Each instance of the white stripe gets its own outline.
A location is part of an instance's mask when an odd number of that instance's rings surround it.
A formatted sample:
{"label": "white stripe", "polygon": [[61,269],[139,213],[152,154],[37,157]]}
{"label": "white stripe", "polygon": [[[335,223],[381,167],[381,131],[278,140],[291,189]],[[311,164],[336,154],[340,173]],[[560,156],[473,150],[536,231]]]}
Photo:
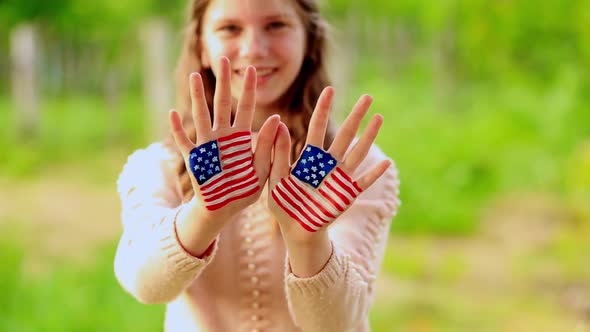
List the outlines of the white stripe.
{"label": "white stripe", "polygon": [[[349,192],[344,187],[339,184],[334,180],[333,181],[329,182],[341,193],[348,198],[351,203],[353,202],[356,196],[351,196]],[[346,184],[348,181],[335,172],[333,176],[338,178],[339,180],[343,182],[346,187],[350,188],[353,193],[356,191],[355,188],[352,188]]]}
{"label": "white stripe", "polygon": [[[335,192],[335,191],[330,188],[326,185],[323,189],[331,198],[339,203],[339,205],[345,209],[347,208],[349,204],[346,204],[343,200],[343,199],[338,196]],[[340,191],[338,184],[331,178],[324,180],[331,184],[333,186],[332,187],[336,189],[336,191],[343,194],[343,195],[345,194]]]}
{"label": "white stripe", "polygon": [[219,146],[222,150],[224,146],[232,144],[236,142],[247,141],[251,140],[250,139],[250,135],[246,135],[248,136],[242,136],[235,138],[232,139],[228,141],[219,142]]}
{"label": "white stripe", "polygon": [[[314,210],[318,215],[329,222],[333,221],[335,219],[328,215],[320,209],[313,203],[311,199],[304,196],[299,189],[294,186],[294,184],[287,180],[288,187],[292,189],[296,193],[298,197]],[[317,201],[317,205],[319,205],[325,210],[329,210],[331,209],[325,205],[331,204],[321,196],[321,200]],[[310,190],[305,187],[303,187],[305,193],[309,195],[312,199],[314,198],[311,194]],[[324,222],[317,220],[321,223]],[[332,214],[337,216],[337,214]],[[331,211],[326,211],[329,212]]]}
{"label": "white stripe", "polygon": [[[290,203],[283,199],[278,191],[275,193],[277,198],[281,201],[282,205],[294,214],[298,216],[306,225],[312,229],[317,230],[320,228],[306,222],[306,218],[303,217],[298,211],[294,209]],[[281,182],[276,186],[282,186]]]}
{"label": "white stripe", "polygon": [[[225,194],[230,191],[236,186],[241,185],[255,178],[257,179],[256,174],[255,172],[249,174],[251,174],[252,175],[241,177],[242,178],[237,177],[233,177],[228,180],[231,181],[238,180],[239,182],[230,186],[226,188],[223,188],[219,191],[214,193],[213,190],[208,190],[207,192],[203,192],[203,196],[208,197],[216,196]],[[229,181],[223,181],[224,184],[228,182]]]}
{"label": "white stripe", "polygon": [[222,150],[220,151],[222,155],[226,155],[240,150],[249,151],[251,150],[250,144],[248,143],[244,144],[243,144],[232,147],[225,150]]}
{"label": "white stripe", "polygon": [[296,181],[298,185],[304,189],[306,193],[307,193],[316,201],[322,206],[329,211],[332,215],[337,216],[340,214],[340,211],[335,208],[330,202],[315,190],[310,189],[307,184],[305,184],[294,176],[291,175],[290,178],[294,181]]}
{"label": "white stripe", "polygon": [[[251,154],[243,154],[230,158],[226,159],[222,159],[222,165],[224,166],[229,164],[235,161],[242,160],[244,160],[251,156],[249,155]],[[237,165],[237,167],[242,166],[244,165]],[[236,167],[235,165],[234,167]],[[224,171],[226,171],[225,169]]]}
{"label": "white stripe", "polygon": [[209,206],[217,204],[227,200],[235,196],[239,195],[248,191],[256,187],[259,184],[256,182],[251,185],[245,188],[235,191],[229,195],[225,196],[213,201],[209,202],[206,203],[206,206]]}
{"label": "white stripe", "polygon": [[354,186],[353,182],[352,182],[344,177],[344,176],[339,173],[341,172],[335,172],[338,176],[338,177],[347,187],[351,189],[351,190],[354,194],[354,198],[356,198],[360,193],[360,191]]}
{"label": "white stripe", "polygon": [[[251,167],[252,166],[248,167],[243,171],[230,177],[226,177],[225,179],[220,181],[214,185],[209,188],[202,190],[203,195],[206,195],[220,186],[224,185],[225,183],[230,181],[236,178],[242,177],[248,174],[253,168]],[[223,174],[218,174],[220,175],[224,174],[222,173]]]}
{"label": "white stripe", "polygon": [[[297,198],[292,195],[287,189],[285,185],[284,186],[282,182],[278,184],[280,185],[280,186],[283,190],[285,195],[289,197],[292,201],[296,202],[303,201],[304,201],[308,206],[313,203],[310,202],[304,197]],[[300,208],[306,212],[308,217],[304,218],[307,220],[312,221],[316,223],[322,225],[320,224],[328,223],[330,218],[324,218],[329,220],[326,222],[318,219],[310,213],[309,212],[307,208],[302,204],[298,204]],[[290,184],[289,187],[293,187]],[[319,214],[321,215],[321,211]],[[313,204],[312,207],[314,207]]]}

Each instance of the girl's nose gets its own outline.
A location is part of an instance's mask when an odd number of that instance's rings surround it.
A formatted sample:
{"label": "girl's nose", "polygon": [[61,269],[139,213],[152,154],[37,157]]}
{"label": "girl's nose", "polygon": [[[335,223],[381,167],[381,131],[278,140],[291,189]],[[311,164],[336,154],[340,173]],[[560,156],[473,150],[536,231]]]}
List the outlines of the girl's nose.
{"label": "girl's nose", "polygon": [[240,55],[245,58],[256,58],[265,57],[268,52],[268,42],[264,32],[253,29],[244,34],[241,44]]}

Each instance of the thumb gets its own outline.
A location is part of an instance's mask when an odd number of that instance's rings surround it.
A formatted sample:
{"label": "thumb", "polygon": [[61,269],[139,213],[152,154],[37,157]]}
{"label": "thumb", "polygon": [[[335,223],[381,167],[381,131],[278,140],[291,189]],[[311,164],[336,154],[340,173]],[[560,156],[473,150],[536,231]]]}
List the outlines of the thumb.
{"label": "thumb", "polygon": [[274,154],[269,179],[269,189],[272,190],[281,179],[288,176],[290,171],[290,158],[291,140],[288,128],[282,121],[279,125],[274,145]]}

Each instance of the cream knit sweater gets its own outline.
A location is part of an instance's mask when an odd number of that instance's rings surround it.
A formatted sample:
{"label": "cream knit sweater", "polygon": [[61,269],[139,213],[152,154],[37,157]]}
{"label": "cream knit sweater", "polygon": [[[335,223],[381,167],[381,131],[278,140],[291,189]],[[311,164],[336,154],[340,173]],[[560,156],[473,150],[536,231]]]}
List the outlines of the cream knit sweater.
{"label": "cream knit sweater", "polygon": [[[215,242],[212,253],[202,259],[192,256],[181,247],[174,231],[175,217],[182,207],[180,187],[174,169],[178,156],[159,142],[136,151],[130,156],[117,181],[118,189],[122,204],[122,218],[123,230],[114,262],[115,274],[123,288],[142,303],[167,303],[164,330],[168,332],[299,331],[314,332],[369,331],[368,313],[374,294],[374,281],[380,269],[391,221],[399,206],[397,169],[393,166],[370,188],[361,194],[352,206],[327,229],[333,245],[333,252],[325,267],[315,277],[299,278],[291,273],[280,231],[266,207],[266,187],[260,200],[246,209],[223,229]],[[359,167],[355,178],[386,157],[377,147],[373,146],[363,164]]]}

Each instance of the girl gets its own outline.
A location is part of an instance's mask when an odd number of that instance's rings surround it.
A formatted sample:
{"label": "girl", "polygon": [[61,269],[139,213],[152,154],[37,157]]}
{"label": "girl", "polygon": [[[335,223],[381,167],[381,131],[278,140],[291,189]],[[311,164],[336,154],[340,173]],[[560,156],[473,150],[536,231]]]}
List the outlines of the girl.
{"label": "girl", "polygon": [[115,274],[123,287],[142,303],[167,303],[165,331],[369,331],[368,313],[374,294],[374,282],[380,268],[391,220],[399,205],[397,172],[393,164],[373,143],[383,119],[380,115],[374,116],[359,139],[354,137],[372,101],[371,96],[362,96],[337,133],[328,122],[333,93],[325,71],[326,24],[319,15],[317,2],[310,0],[193,0],[190,20],[178,69],[179,111],[170,111],[171,136],[135,152],[129,158],[118,179],[118,190],[122,203],[123,232],[115,258]]}

